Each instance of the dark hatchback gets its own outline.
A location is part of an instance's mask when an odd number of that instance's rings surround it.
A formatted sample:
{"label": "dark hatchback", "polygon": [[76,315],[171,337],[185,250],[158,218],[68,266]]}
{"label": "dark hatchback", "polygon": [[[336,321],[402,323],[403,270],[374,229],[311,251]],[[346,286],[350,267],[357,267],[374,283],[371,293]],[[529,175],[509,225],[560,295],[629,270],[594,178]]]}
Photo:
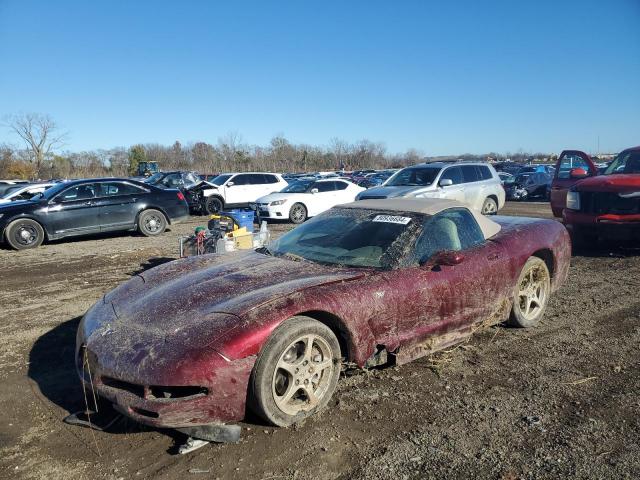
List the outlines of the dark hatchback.
{"label": "dark hatchback", "polygon": [[128,179],[104,178],[76,180],[58,184],[37,195],[30,200],[14,202],[0,207],[0,237],[12,247],[18,250],[37,247],[45,240],[53,240],[65,237],[99,233],[100,232],[137,230],[145,236],[154,236],[162,233],[168,225],[178,222],[188,217],[189,209],[184,196],[179,190],[157,187]]}

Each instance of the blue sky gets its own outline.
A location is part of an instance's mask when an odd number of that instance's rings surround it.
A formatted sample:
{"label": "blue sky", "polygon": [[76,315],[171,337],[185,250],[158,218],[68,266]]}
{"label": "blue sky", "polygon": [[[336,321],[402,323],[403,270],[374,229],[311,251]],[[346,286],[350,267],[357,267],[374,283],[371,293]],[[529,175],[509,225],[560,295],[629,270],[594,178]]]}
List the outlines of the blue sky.
{"label": "blue sky", "polygon": [[[385,143],[391,153],[414,147],[428,155],[519,151],[557,151],[569,147],[595,152],[600,138],[600,151],[615,151],[640,143],[640,0],[488,1],[257,1],[50,1],[0,0],[0,115],[27,112],[48,113],[69,132],[66,149],[81,150],[154,142],[166,144],[203,140],[213,143],[229,132],[238,132],[248,144],[266,144],[273,135],[282,134],[293,142],[326,145],[333,136],[353,142],[364,138]],[[0,141],[17,142],[5,129],[0,129]]]}

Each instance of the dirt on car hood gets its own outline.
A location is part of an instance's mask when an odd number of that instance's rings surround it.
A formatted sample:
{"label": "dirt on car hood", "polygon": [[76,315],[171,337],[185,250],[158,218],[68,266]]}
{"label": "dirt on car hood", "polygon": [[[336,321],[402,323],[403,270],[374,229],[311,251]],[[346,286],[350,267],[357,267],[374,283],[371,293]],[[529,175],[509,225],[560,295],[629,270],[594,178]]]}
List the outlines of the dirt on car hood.
{"label": "dirt on car hood", "polygon": [[187,323],[195,323],[209,317],[215,322],[215,313],[223,313],[239,316],[251,309],[266,302],[318,285],[354,279],[365,274],[363,270],[332,268],[305,261],[296,261],[265,255],[251,251],[220,255],[207,255],[170,262],[142,273],[105,296],[105,303],[112,303],[115,314],[129,325],[162,330],[166,333]]}

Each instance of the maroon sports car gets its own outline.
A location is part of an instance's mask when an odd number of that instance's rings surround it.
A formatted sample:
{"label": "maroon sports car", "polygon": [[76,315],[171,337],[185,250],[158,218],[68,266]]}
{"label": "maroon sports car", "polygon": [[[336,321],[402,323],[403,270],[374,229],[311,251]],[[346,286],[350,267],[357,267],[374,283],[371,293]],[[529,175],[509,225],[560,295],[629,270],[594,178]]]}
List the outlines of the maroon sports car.
{"label": "maroon sports car", "polygon": [[488,325],[506,321],[521,328],[535,325],[543,316],[550,294],[566,280],[571,252],[567,231],[558,221],[495,216],[491,220],[454,201],[431,199],[363,200],[333,208],[286,233],[268,249],[221,255],[214,254],[173,261],[141,273],[108,294],[85,314],[77,334],[77,367],[80,378],[119,411],[144,424],[187,430],[199,426],[213,426],[243,420],[247,407],[274,425],[287,426],[312,414],[327,404],[337,384],[342,362],[349,361],[363,367],[407,362],[465,339],[480,324]]}

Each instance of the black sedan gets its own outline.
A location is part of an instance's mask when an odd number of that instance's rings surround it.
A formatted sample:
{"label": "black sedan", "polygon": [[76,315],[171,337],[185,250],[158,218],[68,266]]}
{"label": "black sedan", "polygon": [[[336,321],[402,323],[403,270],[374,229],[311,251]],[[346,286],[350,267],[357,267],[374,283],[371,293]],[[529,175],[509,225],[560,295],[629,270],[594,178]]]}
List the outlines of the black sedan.
{"label": "black sedan", "polygon": [[157,187],[129,179],[105,178],[77,180],[58,184],[27,201],[18,201],[0,207],[0,238],[4,238],[9,245],[18,250],[37,247],[46,239],[52,240],[70,236],[93,234],[101,232],[137,230],[145,236],[153,236],[162,233],[169,224],[175,223],[188,217],[189,210],[184,195],[178,190]]}

